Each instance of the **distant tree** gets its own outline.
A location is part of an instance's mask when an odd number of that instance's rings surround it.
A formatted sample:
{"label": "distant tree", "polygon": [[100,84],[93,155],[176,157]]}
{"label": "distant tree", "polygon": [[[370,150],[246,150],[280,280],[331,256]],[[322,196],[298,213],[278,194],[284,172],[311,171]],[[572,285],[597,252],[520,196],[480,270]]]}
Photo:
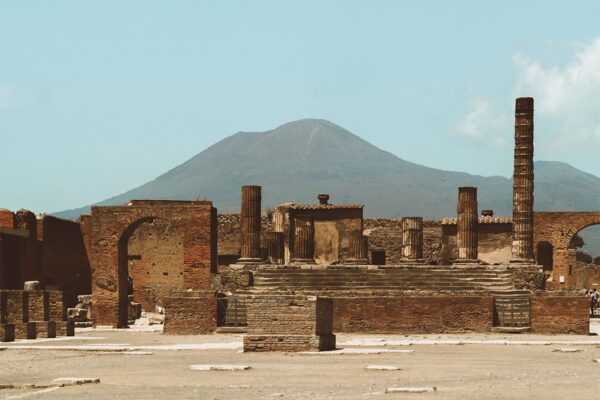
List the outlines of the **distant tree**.
{"label": "distant tree", "polygon": [[588,254],[581,251],[577,251],[576,254],[577,261],[583,262],[589,264],[591,264],[593,260],[591,255]]}
{"label": "distant tree", "polygon": [[575,249],[583,247],[585,244],[585,243],[582,238],[578,235],[576,234],[572,239],[570,243],[570,248]]}
{"label": "distant tree", "polygon": [[593,263],[596,265],[600,265],[600,256],[598,256],[594,258]]}

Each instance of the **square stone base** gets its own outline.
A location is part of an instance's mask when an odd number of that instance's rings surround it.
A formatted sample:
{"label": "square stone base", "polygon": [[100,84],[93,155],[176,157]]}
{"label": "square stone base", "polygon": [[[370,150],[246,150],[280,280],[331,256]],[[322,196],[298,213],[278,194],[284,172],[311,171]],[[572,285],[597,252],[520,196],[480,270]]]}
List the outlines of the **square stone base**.
{"label": "square stone base", "polygon": [[73,321],[56,321],[54,322],[55,326],[55,330],[56,336],[75,336],[75,325]]}
{"label": "square stone base", "polygon": [[7,342],[14,341],[15,337],[15,328],[14,324],[0,324],[0,341],[5,342]]}
{"label": "square stone base", "polygon": [[15,329],[15,339],[36,339],[36,324],[32,322],[28,322],[26,323],[14,323]]}
{"label": "square stone base", "polygon": [[288,352],[311,351],[322,351],[335,350],[336,342],[336,336],[332,334],[330,335],[323,335],[319,336],[315,335],[248,335],[244,337],[243,344],[243,348],[244,352],[268,352],[275,351]]}
{"label": "square stone base", "polygon": [[36,338],[56,338],[56,325],[54,321],[41,321],[39,322],[34,322],[36,329]]}

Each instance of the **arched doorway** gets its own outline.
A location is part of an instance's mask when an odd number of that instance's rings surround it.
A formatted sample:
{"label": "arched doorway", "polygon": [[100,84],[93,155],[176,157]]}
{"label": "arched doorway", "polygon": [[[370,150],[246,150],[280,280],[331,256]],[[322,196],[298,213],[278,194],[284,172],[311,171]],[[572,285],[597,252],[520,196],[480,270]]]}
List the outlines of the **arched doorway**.
{"label": "arched doorway", "polygon": [[184,291],[184,268],[182,235],[174,224],[161,218],[147,217],[132,223],[123,233],[119,243],[119,301],[120,305],[119,320],[119,325],[125,327],[135,318],[130,312],[130,295],[135,303],[140,303],[143,311],[152,312],[156,306],[163,306],[164,298],[176,292]]}

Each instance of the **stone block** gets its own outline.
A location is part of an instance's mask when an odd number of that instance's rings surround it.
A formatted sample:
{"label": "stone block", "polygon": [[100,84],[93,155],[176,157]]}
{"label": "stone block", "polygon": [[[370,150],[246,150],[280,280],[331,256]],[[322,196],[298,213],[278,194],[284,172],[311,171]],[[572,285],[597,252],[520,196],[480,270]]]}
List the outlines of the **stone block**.
{"label": "stone block", "polygon": [[36,324],[31,322],[20,322],[18,323],[14,323],[15,331],[15,339],[36,339],[37,333],[36,328]]}
{"label": "stone block", "polygon": [[73,321],[54,321],[55,325],[56,336],[75,336],[75,325]]}
{"label": "stone block", "polygon": [[67,319],[67,312],[66,307],[65,296],[64,292],[60,291],[47,291],[48,301],[48,320],[53,321],[62,321]]}
{"label": "stone block", "polygon": [[165,314],[164,323],[164,333],[169,334],[202,334],[211,333],[215,331],[217,327],[216,319],[217,315],[217,300],[213,293],[209,292],[194,292],[190,293],[183,293],[177,296],[165,298],[164,303]]}
{"label": "stone block", "polygon": [[22,323],[28,321],[28,297],[26,296],[24,291],[18,290],[4,290],[0,292],[0,323]]}
{"label": "stone block", "polygon": [[28,321],[34,322],[41,321],[49,321],[49,299],[48,292],[45,291],[35,290],[32,291],[26,291],[25,294],[28,300],[27,302],[28,308]]}
{"label": "stone block", "polygon": [[15,337],[15,328],[14,324],[12,324],[0,323],[0,341],[5,342],[7,342],[14,341]]}
{"label": "stone block", "polygon": [[36,338],[56,338],[56,323],[53,321],[42,321],[40,322],[33,322],[36,327]]}
{"label": "stone block", "polygon": [[24,290],[27,291],[36,291],[41,289],[41,286],[39,281],[28,281],[24,282]]}

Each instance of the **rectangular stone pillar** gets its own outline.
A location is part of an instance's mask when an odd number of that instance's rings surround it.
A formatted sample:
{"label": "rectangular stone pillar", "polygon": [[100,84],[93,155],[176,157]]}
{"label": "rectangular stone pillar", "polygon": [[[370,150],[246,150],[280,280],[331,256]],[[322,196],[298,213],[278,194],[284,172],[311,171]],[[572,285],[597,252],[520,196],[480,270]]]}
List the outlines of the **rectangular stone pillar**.
{"label": "rectangular stone pillar", "polygon": [[529,97],[516,98],[515,113],[515,137],[514,160],[513,191],[513,231],[512,254],[511,263],[534,263],[533,240],[534,194],[534,166],[533,162],[534,144],[534,99]]}
{"label": "rectangular stone pillar", "polygon": [[334,350],[336,342],[333,332],[333,304],[332,299],[314,296],[290,295],[255,295],[246,297],[248,333],[244,338],[244,351],[315,351]]}

